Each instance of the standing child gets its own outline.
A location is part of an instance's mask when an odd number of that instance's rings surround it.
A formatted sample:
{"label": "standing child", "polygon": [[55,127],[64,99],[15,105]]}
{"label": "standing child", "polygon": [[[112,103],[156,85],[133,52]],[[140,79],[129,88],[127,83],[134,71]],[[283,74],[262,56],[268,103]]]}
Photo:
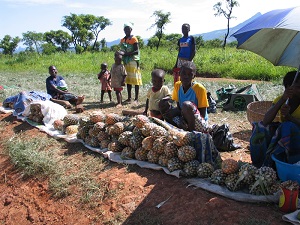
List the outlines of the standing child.
{"label": "standing child", "polygon": [[190,25],[186,23],[185,22],[182,26],[182,31],[183,37],[181,37],[178,41],[178,48],[179,46],[178,54],[177,58],[176,63],[173,70],[174,78],[174,84],[178,81],[180,80],[180,74],[179,76],[180,69],[184,61],[193,61],[194,55],[195,57],[196,50],[194,37],[190,35],[189,34],[190,29]]}
{"label": "standing child", "polygon": [[112,66],[111,71],[111,87],[115,89],[114,90],[116,93],[117,100],[117,104],[116,107],[121,107],[122,105],[122,95],[121,93],[123,89],[123,86],[125,86],[125,79],[127,75],[127,73],[123,64],[122,63],[122,59],[123,55],[122,52],[118,51],[115,54],[114,58],[115,62]]}
{"label": "standing child", "polygon": [[149,109],[151,117],[155,117],[161,119],[163,118],[161,112],[160,114],[159,105],[159,101],[164,98],[168,96],[170,97],[171,96],[169,88],[165,85],[163,85],[164,83],[165,71],[161,69],[156,69],[151,72],[152,82],[153,86],[148,90],[145,110],[143,114],[147,115]]}
{"label": "standing child", "polygon": [[104,93],[107,92],[109,96],[110,101],[112,101],[111,90],[112,90],[111,85],[111,77],[110,72],[107,68],[107,63],[102,63],[101,66],[101,70],[99,74],[98,75],[98,79],[100,80],[101,84],[101,98],[100,103],[104,103],[103,102]]}

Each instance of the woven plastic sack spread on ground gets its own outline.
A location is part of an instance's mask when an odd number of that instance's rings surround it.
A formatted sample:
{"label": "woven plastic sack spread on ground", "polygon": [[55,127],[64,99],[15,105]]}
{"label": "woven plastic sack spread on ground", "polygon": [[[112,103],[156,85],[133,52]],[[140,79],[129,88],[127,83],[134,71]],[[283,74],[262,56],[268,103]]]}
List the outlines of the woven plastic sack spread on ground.
{"label": "woven plastic sack spread on ground", "polygon": [[[67,113],[66,109],[62,106],[58,104],[51,101],[35,101],[31,103],[40,104],[41,106],[41,111],[44,117],[43,120],[44,125],[47,127],[52,127],[53,122],[58,119],[63,119]],[[22,115],[26,117],[28,117],[30,113],[30,105],[27,105]]]}

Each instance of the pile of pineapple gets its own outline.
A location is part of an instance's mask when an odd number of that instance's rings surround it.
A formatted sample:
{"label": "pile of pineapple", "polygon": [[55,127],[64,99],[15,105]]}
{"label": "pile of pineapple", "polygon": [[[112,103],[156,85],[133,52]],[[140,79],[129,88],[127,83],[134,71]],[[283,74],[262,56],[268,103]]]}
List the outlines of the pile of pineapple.
{"label": "pile of pineapple", "polygon": [[43,115],[41,109],[41,104],[37,103],[31,103],[30,106],[30,112],[28,116],[28,120],[29,119],[38,123],[42,123],[43,121],[44,116]]}
{"label": "pile of pineapple", "polygon": [[137,115],[133,117],[126,117],[113,113],[104,114],[102,111],[94,111],[89,116],[80,116],[73,114],[68,114],[61,120],[54,121],[53,127],[68,135],[76,135],[78,139],[82,139],[87,145],[115,152],[120,152],[121,159],[135,159],[161,165],[168,168],[170,172],[180,170],[182,175],[186,177],[197,177],[209,179],[213,184],[224,185],[231,191],[236,191],[247,186],[251,194],[270,194],[277,191],[275,183],[276,179],[276,173],[273,169],[266,167],[258,169],[252,165],[247,163],[240,163],[232,159],[223,160],[222,164],[214,165],[207,163],[200,163],[197,159],[197,154],[196,150],[193,146],[193,133],[176,129],[168,126],[162,121],[142,115]]}

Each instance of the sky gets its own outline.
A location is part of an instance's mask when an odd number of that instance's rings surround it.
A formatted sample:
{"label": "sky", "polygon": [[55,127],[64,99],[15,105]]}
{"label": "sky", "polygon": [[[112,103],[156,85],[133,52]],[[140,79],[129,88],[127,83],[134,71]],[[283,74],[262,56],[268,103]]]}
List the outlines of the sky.
{"label": "sky", "polygon": [[[153,36],[155,32],[155,28],[150,28],[155,22],[155,17],[152,16],[154,11],[161,10],[165,13],[171,12],[170,23],[165,26],[164,34],[181,33],[181,25],[184,23],[189,23],[191,27],[190,34],[199,34],[221,29],[227,29],[227,19],[223,16],[214,16],[215,12],[212,7],[218,2],[224,0],[0,0],[0,40],[6,35],[13,37],[19,36],[22,39],[22,34],[28,31],[41,32],[43,33],[52,30],[62,30],[71,33],[61,25],[64,16],[69,16],[71,13],[76,14],[91,14],[97,16],[102,16],[109,19],[113,24],[105,28],[105,30],[100,32],[99,40],[105,38],[107,42],[118,40],[124,36],[123,27],[124,23],[130,22],[134,24],[132,34],[140,36],[145,39]],[[300,6],[299,0],[238,0],[239,6],[234,8],[232,16],[236,17],[230,20],[230,27],[233,27],[241,23],[250,18],[259,12],[263,14],[274,9],[282,9],[296,6]]]}

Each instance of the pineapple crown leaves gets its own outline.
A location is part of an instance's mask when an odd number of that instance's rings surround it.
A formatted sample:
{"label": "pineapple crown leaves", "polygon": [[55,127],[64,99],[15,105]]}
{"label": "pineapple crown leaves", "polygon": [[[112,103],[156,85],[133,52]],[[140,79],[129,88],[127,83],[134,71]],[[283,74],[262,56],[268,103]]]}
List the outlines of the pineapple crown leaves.
{"label": "pineapple crown leaves", "polygon": [[269,195],[268,194],[268,190],[267,186],[268,187],[266,182],[265,181],[262,177],[259,177],[253,185],[250,191],[250,192],[254,192],[252,191],[258,186],[260,186],[260,188],[265,196]]}

